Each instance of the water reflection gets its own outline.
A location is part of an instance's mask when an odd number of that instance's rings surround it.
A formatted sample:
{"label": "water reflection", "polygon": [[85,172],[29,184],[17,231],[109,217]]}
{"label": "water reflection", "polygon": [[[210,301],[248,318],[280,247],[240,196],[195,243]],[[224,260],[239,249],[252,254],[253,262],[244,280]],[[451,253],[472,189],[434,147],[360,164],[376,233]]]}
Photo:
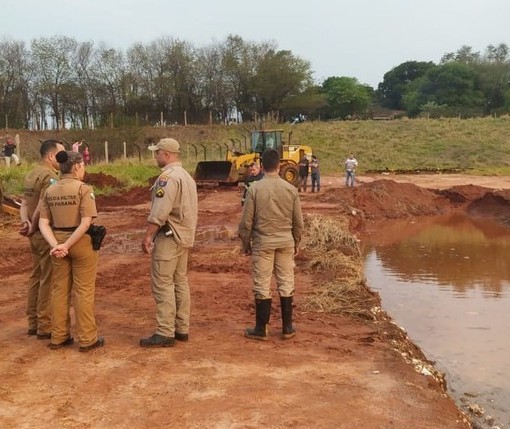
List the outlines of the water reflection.
{"label": "water reflection", "polygon": [[510,267],[507,262],[510,254],[510,230],[488,220],[468,218],[464,215],[423,219],[415,222],[402,221],[376,225],[361,239],[366,257],[365,272],[369,285],[381,295],[383,306],[430,358],[437,361],[438,367],[447,373],[450,390],[458,400],[466,394],[475,395],[473,399],[501,422],[509,423],[510,381],[507,375],[510,371],[510,337],[508,333],[510,326]]}
{"label": "water reflection", "polygon": [[386,270],[394,274],[404,281],[432,283],[453,288],[458,293],[465,293],[470,289],[477,288],[483,290],[487,296],[501,297],[507,291],[510,280],[510,266],[507,262],[510,248],[510,229],[488,220],[474,219],[461,215],[433,218],[422,222],[399,221],[383,227],[380,225],[370,230],[365,238],[375,247],[377,256]]}

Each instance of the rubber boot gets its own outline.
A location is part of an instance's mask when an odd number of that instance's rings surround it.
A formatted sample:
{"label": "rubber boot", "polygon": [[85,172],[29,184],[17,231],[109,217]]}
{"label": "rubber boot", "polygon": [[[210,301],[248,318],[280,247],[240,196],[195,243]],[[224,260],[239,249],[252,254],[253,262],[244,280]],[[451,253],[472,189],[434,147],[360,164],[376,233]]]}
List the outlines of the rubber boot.
{"label": "rubber boot", "polygon": [[270,313],[272,300],[268,299],[260,300],[262,299],[255,299],[256,324],[255,328],[247,328],[245,331],[245,337],[258,340],[267,341],[268,339],[268,325],[270,317]]}
{"label": "rubber boot", "polygon": [[292,320],[293,306],[292,308],[293,301],[293,297],[280,297],[281,304],[282,322],[282,339],[288,339],[293,338],[296,334],[296,332],[292,325]]}

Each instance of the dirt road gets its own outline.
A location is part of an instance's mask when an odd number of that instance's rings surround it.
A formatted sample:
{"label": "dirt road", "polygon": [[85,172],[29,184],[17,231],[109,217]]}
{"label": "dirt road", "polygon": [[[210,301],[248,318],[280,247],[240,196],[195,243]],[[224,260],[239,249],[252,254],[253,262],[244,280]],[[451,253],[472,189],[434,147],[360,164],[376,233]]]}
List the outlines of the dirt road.
{"label": "dirt road", "polygon": [[[100,256],[96,303],[99,330],[106,340],[106,347],[89,354],[78,353],[77,346],[51,352],[46,342],[27,336],[24,313],[30,258],[27,241],[17,234],[4,216],[0,233],[0,267],[2,275],[0,293],[0,428],[7,428],[314,428],[469,428],[459,410],[431,376],[419,374],[395,349],[394,338],[376,323],[356,321],[340,316],[303,311],[300,303],[318,283],[306,265],[306,254],[298,257],[295,320],[298,336],[286,342],[279,339],[280,319],[275,295],[271,323],[271,339],[267,342],[257,342],[243,338],[243,328],[253,325],[253,312],[249,260],[239,254],[235,232],[240,215],[239,191],[231,188],[200,191],[198,242],[192,253],[189,276],[192,292],[192,309],[190,341],[168,349],[149,350],[138,347],[139,338],[153,333],[155,308],[149,285],[149,259],[139,250],[148,207],[148,190],[141,189],[119,198],[98,199],[99,223],[108,226],[108,235]],[[347,214],[356,206],[352,226],[359,228],[370,219],[372,209],[383,217],[392,213],[378,210],[374,195],[414,196],[413,207],[418,203],[417,188],[386,181],[384,186],[370,177],[359,178],[364,184],[352,190],[338,189],[342,178],[324,178],[322,193],[301,195],[305,212]],[[446,197],[423,191],[423,212],[459,208]],[[437,177],[436,189],[443,182],[447,177]]]}

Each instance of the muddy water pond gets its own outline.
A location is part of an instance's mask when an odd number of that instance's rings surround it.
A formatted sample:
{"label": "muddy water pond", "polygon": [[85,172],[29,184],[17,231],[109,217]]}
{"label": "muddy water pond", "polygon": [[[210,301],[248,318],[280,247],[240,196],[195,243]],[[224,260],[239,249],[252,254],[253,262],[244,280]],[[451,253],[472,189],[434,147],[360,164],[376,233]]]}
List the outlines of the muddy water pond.
{"label": "muddy water pond", "polygon": [[365,270],[369,286],[380,294],[384,308],[431,360],[436,361],[436,367],[446,373],[450,392],[464,410],[469,406],[481,413],[476,419],[487,427],[510,428],[510,229],[487,219],[456,215],[452,216],[391,222],[375,225],[361,237],[363,251],[366,257]]}

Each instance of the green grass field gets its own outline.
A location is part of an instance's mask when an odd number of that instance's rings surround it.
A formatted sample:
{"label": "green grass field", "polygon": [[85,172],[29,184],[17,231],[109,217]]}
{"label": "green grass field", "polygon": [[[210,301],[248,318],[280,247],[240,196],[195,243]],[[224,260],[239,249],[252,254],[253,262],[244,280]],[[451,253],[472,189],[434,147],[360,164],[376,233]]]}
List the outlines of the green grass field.
{"label": "green grass field", "polygon": [[[284,130],[285,140],[292,143],[311,146],[321,162],[321,174],[341,173],[345,158],[351,150],[359,161],[358,174],[370,170],[405,170],[417,168],[438,169],[460,169],[471,174],[490,175],[510,175],[510,117],[496,118],[463,119],[368,121],[307,122],[293,126],[289,124],[267,124],[264,128],[280,128]],[[87,168],[92,173],[102,172],[116,177],[128,187],[147,184],[147,179],[158,174],[158,170],[146,145],[168,135],[181,141],[183,165],[192,173],[198,161],[224,158],[227,145],[243,151],[249,144],[249,131],[256,128],[252,123],[239,126],[177,126],[169,128],[105,129],[94,131],[63,130],[58,133],[58,138],[71,141],[85,137],[96,160],[104,159],[104,140],[108,141],[110,164],[102,161]],[[48,131],[39,133],[20,130],[8,133],[12,135],[18,134],[22,143],[22,165],[8,169],[0,165],[0,179],[4,188],[8,193],[19,194],[23,177],[37,159],[38,140],[54,136]],[[124,147],[123,142],[127,142],[127,159],[123,159]],[[105,189],[97,192],[110,192],[113,190]]]}

